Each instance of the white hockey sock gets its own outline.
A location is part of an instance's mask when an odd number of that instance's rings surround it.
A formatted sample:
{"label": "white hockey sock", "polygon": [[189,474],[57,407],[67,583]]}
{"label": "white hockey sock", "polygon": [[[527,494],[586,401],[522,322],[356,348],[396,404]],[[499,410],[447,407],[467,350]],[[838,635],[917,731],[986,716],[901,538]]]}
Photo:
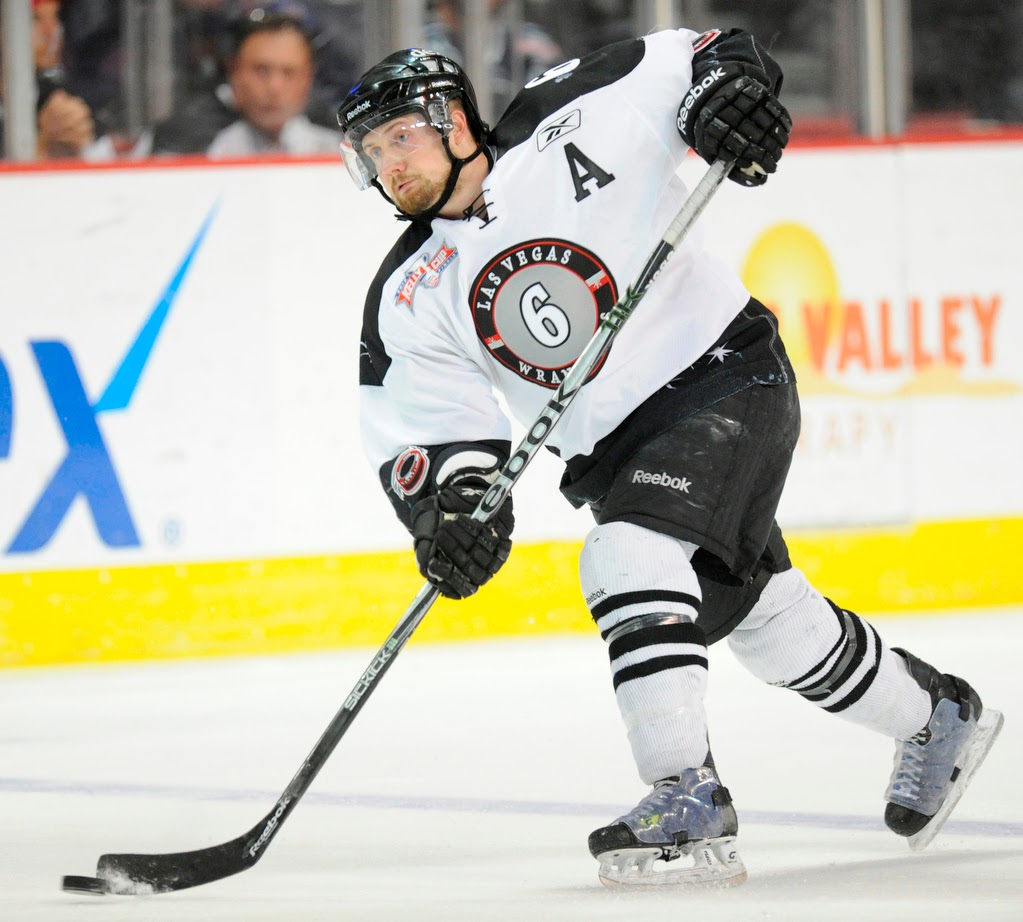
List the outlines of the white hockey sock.
{"label": "white hockey sock", "polygon": [[708,752],[704,699],[707,681],[707,656],[705,636],[695,622],[700,602],[700,588],[684,542],[626,523],[612,523],[596,527],[588,536],[580,558],[580,580],[589,610],[608,645],[616,697],[641,779],[648,784],[704,763]]}
{"label": "white hockey sock", "polygon": [[840,609],[815,590],[797,568],[773,575],[756,606],[729,638],[729,645],[737,657],[752,673],[767,683],[793,689],[821,708],[894,738],[907,740],[927,724],[931,711],[930,698],[911,676],[904,659],[887,647],[871,625],[854,613]]}

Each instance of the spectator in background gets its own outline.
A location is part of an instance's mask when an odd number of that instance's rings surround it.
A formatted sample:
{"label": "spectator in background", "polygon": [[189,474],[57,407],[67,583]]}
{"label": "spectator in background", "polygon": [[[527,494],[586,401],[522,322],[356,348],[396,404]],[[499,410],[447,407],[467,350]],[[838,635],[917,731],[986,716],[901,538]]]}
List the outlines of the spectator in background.
{"label": "spectator in background", "polygon": [[[36,158],[42,160],[73,158],[104,159],[112,155],[112,148],[107,138],[97,142],[92,109],[86,101],[68,91],[63,63],[64,31],[60,17],[62,0],[32,0],[32,39],[37,88]],[[2,148],[3,120],[0,111],[0,148]]]}
{"label": "spectator in background", "polygon": [[[565,60],[565,55],[559,44],[539,26],[530,22],[512,22],[506,0],[490,0],[490,41],[486,55],[492,83],[494,113],[499,116],[524,83]],[[432,19],[424,26],[424,47],[438,52],[465,66],[463,4],[458,0],[431,0],[428,4]]]}
{"label": "spectator in background", "polygon": [[122,6],[123,0],[64,0],[60,5],[60,20],[62,28],[61,84],[69,95],[81,98],[90,108],[95,126],[95,135],[106,143],[112,153],[127,153],[136,139],[125,135],[125,101],[123,93]]}
{"label": "spectator in background", "polygon": [[297,19],[312,38],[315,72],[313,85],[305,113],[313,123],[337,129],[336,112],[348,87],[354,84],[363,68],[364,20],[363,3],[352,0],[177,0],[175,15],[177,72],[176,87],[179,103],[212,92],[218,85],[227,83],[227,71],[233,48],[234,24],[260,10],[267,14],[286,16]]}
{"label": "spectator in background", "polygon": [[312,123],[305,113],[314,77],[314,56],[311,35],[298,19],[257,9],[236,24],[233,48],[227,64],[227,83],[185,105],[182,109],[144,135],[135,151],[138,156],[204,153],[211,157],[239,157],[272,154],[295,155],[337,152],[340,138],[337,132]]}
{"label": "spectator in background", "polygon": [[60,18],[60,0],[33,0],[32,9],[33,30],[32,34],[38,93],[37,102],[37,159],[78,158],[95,142],[95,128],[91,107],[81,98],[66,91],[63,64],[63,28]]}

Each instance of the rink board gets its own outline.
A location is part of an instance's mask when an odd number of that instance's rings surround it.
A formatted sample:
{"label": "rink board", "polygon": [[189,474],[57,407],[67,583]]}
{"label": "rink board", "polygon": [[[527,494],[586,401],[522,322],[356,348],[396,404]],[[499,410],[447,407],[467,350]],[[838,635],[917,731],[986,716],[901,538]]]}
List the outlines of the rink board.
{"label": "rink board", "polygon": [[[293,163],[173,163],[99,169],[0,171],[1,239],[6,262],[0,277],[0,664],[251,652],[380,642],[421,586],[400,527],[358,447],[357,362],[363,296],[378,262],[401,230],[377,196],[357,194],[337,161]],[[1023,367],[1023,277],[1019,271],[1020,231],[1005,228],[1003,202],[1023,199],[1023,141],[793,150],[779,174],[760,191],[725,184],[697,230],[776,311],[799,378],[804,429],[779,515],[798,565],[842,604],[865,612],[1018,604],[1023,598],[1018,562],[1023,516]],[[516,488],[517,548],[507,570],[476,599],[432,612],[421,636],[434,639],[589,628],[576,583],[576,555],[592,519],[557,497],[558,463],[539,457]],[[694,160],[682,168],[691,181],[704,167]]]}
{"label": "rink board", "polygon": [[[381,646],[423,584],[408,551],[372,554],[93,570],[0,574],[1,666],[269,653],[334,647]],[[1014,604],[1023,594],[1017,551],[1023,544],[1023,520],[925,524],[906,529],[793,534],[788,538],[793,559],[825,595],[866,614],[948,610],[961,614],[964,607]],[[500,575],[472,598],[458,602],[440,599],[415,636],[422,641],[472,640],[490,636],[532,636],[583,631],[596,633],[575,579],[578,543],[518,544]]]}

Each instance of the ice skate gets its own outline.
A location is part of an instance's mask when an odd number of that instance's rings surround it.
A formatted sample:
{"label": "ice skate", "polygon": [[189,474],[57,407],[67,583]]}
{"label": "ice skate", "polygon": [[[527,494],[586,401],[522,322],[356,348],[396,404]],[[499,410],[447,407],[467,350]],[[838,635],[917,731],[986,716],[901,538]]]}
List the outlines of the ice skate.
{"label": "ice skate", "polygon": [[1001,730],[1003,718],[1000,712],[984,708],[979,695],[964,681],[954,676],[942,674],[905,651],[896,649],[906,660],[914,677],[932,697],[933,711],[927,725],[910,740],[897,742],[894,770],[884,798],[888,801],[884,821],[893,832],[907,838],[913,851],[922,850],[933,840],[964,792]]}
{"label": "ice skate", "polygon": [[600,863],[598,874],[602,883],[611,888],[663,886],[731,886],[744,882],[748,875],[736,849],[737,819],[727,789],[722,786],[712,766],[704,766],[658,782],[651,791],[634,809],[611,824],[596,830],[589,836],[589,850]]}

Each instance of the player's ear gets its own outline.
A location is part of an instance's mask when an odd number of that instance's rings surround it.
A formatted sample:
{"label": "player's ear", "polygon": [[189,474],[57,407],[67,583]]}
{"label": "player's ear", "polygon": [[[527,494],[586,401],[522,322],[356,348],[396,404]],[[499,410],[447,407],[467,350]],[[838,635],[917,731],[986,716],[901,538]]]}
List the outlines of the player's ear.
{"label": "player's ear", "polygon": [[450,110],[450,117],[453,126],[450,133],[449,142],[457,156],[464,156],[476,148],[477,142],[472,134],[465,111],[461,106],[453,105]]}

